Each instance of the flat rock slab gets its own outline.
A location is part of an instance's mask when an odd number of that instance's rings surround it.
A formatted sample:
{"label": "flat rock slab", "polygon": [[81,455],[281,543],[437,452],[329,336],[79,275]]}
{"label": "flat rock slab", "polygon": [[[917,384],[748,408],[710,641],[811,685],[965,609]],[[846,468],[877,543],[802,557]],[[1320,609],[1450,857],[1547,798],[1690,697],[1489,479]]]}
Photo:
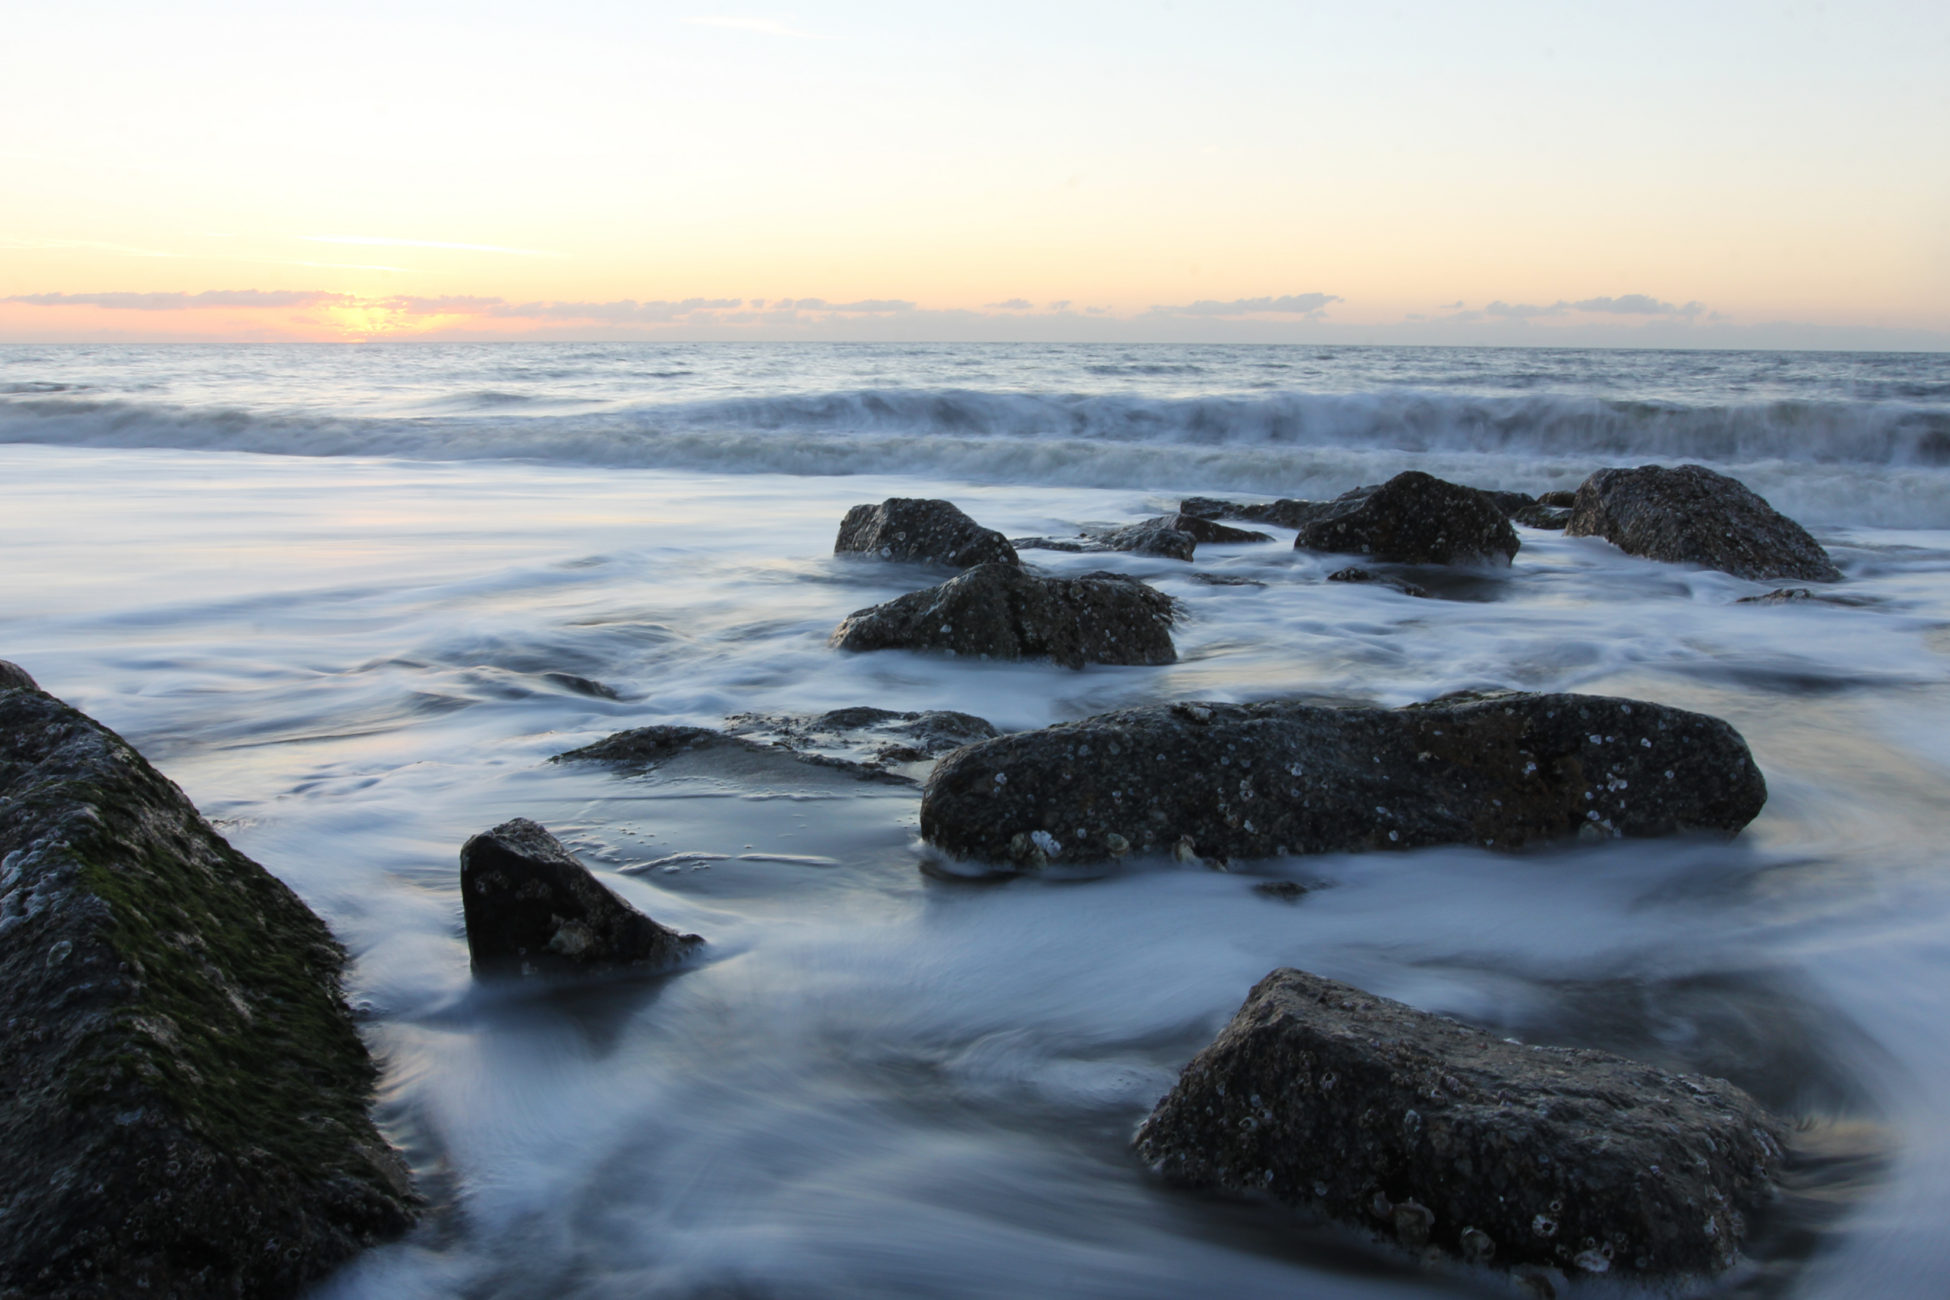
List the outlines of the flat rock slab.
{"label": "flat rock slab", "polygon": [[40,690],[16,666],[0,663],[0,1059],[0,1295],[15,1297],[293,1296],[371,1243],[402,1233],[420,1213],[405,1168],[367,1115],[376,1072],[339,991],[345,954],[321,921],[285,885],[226,843],[173,784],[114,733]]}
{"label": "flat rock slab", "polygon": [[704,940],[659,924],[610,891],[541,825],[518,817],[468,839],[460,854],[463,905],[470,956],[476,973],[517,975],[590,973],[622,967],[668,968],[690,954]]}
{"label": "flat rock slab", "polygon": [[1720,719],[1640,701],[1569,694],[1510,695],[1389,710],[1274,702],[1248,704],[1186,703],[1129,709],[966,746],[941,761],[926,783],[920,814],[922,836],[955,857],[1024,864],[1094,862],[1132,851],[1164,851],[1187,841],[1201,856],[1248,858],[1459,843],[1507,849],[1568,837],[1651,836],[1689,830],[1732,835],[1761,811],[1767,789],[1742,737]]}
{"label": "flat rock slab", "polygon": [[835,544],[835,553],[863,553],[894,561],[942,564],[964,569],[988,562],[1019,563],[1014,548],[1000,532],[982,527],[949,501],[936,499],[890,498],[877,505],[863,504],[852,507],[842,522]]}
{"label": "flat rock slab", "polygon": [[1521,544],[1503,509],[1489,494],[1477,489],[1444,481],[1419,471],[1404,471],[1378,487],[1354,489],[1299,526],[1295,549],[1363,554],[1380,561],[1417,564],[1510,563]]}
{"label": "flat rock slab", "polygon": [[899,649],[943,651],[962,656],[1000,660],[1048,658],[1065,667],[1080,668],[1090,663],[1155,665],[1176,662],[1169,631],[1174,613],[1171,598],[1135,579],[1108,573],[1069,578],[1041,577],[1005,564],[986,564],[966,572],[945,583],[852,614],[833,632],[831,646],[848,651]]}
{"label": "flat rock slab", "polygon": [[1372,1227],[1415,1250],[1432,1246],[1470,1262],[1505,1267],[1535,1264],[1577,1272],[1659,1276],[1713,1274],[1734,1263],[1746,1229],[1745,1215],[1768,1197],[1784,1156],[1786,1129],[1747,1094],[1719,1078],[1675,1074],[1598,1051],[1521,1045],[1303,971],[1282,969],[1265,977],[1216,1040],[1198,1055],[1140,1129],[1135,1144],[1142,1157],[1175,1181],[1269,1196],[1341,1221]]}
{"label": "flat rock slab", "polygon": [[552,762],[594,762],[634,771],[654,769],[684,755],[731,751],[836,770],[863,780],[908,785],[920,783],[901,768],[931,761],[958,747],[1000,734],[984,719],[954,711],[903,712],[860,706],[814,715],[738,714],[727,719],[725,730],[686,725],[660,724],[631,729],[553,757]]}
{"label": "flat rock slab", "polygon": [[1648,465],[1634,469],[1614,468],[1597,471],[1580,486],[1565,531],[1568,536],[1600,536],[1628,553],[1663,562],[1694,564],[1754,580],[1839,581],[1842,576],[1824,549],[1799,524],[1783,515],[1737,480],[1698,465],[1671,467]]}

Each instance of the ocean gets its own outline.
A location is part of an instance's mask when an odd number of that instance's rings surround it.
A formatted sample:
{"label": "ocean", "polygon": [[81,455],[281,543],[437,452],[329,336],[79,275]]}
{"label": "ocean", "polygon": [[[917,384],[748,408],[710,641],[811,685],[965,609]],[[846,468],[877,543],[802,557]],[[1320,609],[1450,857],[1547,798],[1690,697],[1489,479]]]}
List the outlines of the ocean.
{"label": "ocean", "polygon": [[[384,1068],[380,1113],[434,1204],[426,1226],[326,1283],[320,1300],[766,1296],[1507,1295],[1495,1276],[1418,1265],[1342,1229],[1162,1185],[1128,1149],[1135,1126],[1268,970],[1292,965],[1533,1042],[1591,1046],[1731,1079],[1795,1120],[1802,1154],[1792,1197],[1712,1295],[1939,1296],[1950,1273],[1950,720],[1950,355],[1210,346],[385,344],[0,347],[0,655],[137,744],[237,845],[294,887],[354,952],[348,990]],[[633,777],[547,759],[626,727],[860,706],[963,709],[1015,730],[1154,701],[1293,698],[1395,705],[1489,687],[1626,695],[1719,715],[1746,736],[1770,786],[1766,811],[1734,842],[1628,841],[1511,855],[1467,848],[1266,860],[1219,872],[1168,860],[983,883],[954,878],[917,839],[918,792],[810,767],[697,763]],[[1526,528],[1513,566],[1430,580],[1436,600],[1323,579],[1349,560],[1275,544],[1201,546],[1195,559],[1025,551],[1050,573],[1130,572],[1180,599],[1176,665],[1085,669],[827,649],[842,617],[943,575],[831,552],[845,510],[892,496],[944,497],[1008,536],[1067,534],[1169,511],[1182,495],[1325,497],[1412,467],[1488,489],[1571,489],[1597,467],[1689,461],[1730,472],[1810,528],[1843,569],[1842,603],[1737,604],[1771,585],[1627,556],[1600,540]],[[516,815],[542,821],[652,917],[710,940],[696,966],[665,978],[577,988],[479,986],[469,975],[455,857],[467,837]],[[1268,878],[1317,885],[1295,904],[1254,892]],[[1616,1282],[1582,1279],[1571,1294],[1620,1295]]]}

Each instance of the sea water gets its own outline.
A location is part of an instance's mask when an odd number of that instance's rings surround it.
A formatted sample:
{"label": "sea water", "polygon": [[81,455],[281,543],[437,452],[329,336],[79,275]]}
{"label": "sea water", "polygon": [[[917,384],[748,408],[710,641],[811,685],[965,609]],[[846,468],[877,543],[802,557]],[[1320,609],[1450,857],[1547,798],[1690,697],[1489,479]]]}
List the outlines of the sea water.
{"label": "sea water", "polygon": [[[1734,1079],[1799,1125],[1802,1168],[1721,1294],[1938,1296],[1950,1274],[1950,803],[1950,357],[1255,347],[561,345],[0,347],[0,654],[139,745],[244,850],[295,887],[354,952],[347,988],[383,1068],[381,1115],[433,1203],[424,1228],[361,1259],[320,1290],[325,1297],[1501,1295],[1497,1277],[1420,1266],[1340,1227],[1162,1185],[1129,1151],[1133,1128],[1266,972],[1290,964],[1530,1041],[1598,1047]],[[1624,694],[1723,716],[1747,737],[1770,785],[1766,811],[1734,842],[1628,841],[1510,856],[1465,847],[1201,866],[1137,860],[1086,879],[955,880],[916,838],[917,793],[819,769],[704,761],[631,777],[547,759],[628,726],[856,706],[963,709],[1015,730],[1157,700],[1290,698],[1393,705],[1486,686]],[[1684,459],[1732,472],[1810,526],[1844,570],[1843,603],[1737,604],[1771,585],[1626,556],[1599,540],[1526,529],[1514,565],[1429,580],[1435,600],[1323,579],[1348,561],[1272,544],[1200,547],[1195,561],[1028,551],[1049,572],[1127,571],[1182,601],[1175,666],[1082,670],[826,648],[839,619],[943,575],[831,552],[845,509],[893,495],[946,497],[1010,536],[1069,533],[1167,511],[1186,493],[1321,497],[1413,467],[1489,488],[1566,488],[1600,466]],[[543,821],[633,904],[710,942],[702,961],[675,976],[582,987],[477,986],[468,973],[455,855],[466,837],[515,815]],[[1253,892],[1267,878],[1316,886],[1295,903]]]}

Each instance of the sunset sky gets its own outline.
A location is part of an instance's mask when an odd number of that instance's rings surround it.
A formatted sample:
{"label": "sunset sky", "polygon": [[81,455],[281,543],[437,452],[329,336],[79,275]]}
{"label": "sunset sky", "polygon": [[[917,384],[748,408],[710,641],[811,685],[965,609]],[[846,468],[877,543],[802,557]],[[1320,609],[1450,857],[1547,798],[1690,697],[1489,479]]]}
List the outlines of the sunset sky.
{"label": "sunset sky", "polygon": [[1950,348],[1950,5],[1931,3],[1312,4],[1063,3],[739,5],[632,3],[144,3],[75,0],[13,11],[0,63],[0,341],[584,337],[1228,340]]}

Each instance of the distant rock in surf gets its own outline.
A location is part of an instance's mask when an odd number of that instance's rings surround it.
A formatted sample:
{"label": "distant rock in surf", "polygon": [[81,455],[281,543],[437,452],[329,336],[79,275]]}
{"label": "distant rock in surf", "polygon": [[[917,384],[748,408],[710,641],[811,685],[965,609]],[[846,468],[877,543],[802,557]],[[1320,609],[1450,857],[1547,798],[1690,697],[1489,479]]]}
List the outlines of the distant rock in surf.
{"label": "distant rock in surf", "polygon": [[1568,536],[1601,536],[1629,554],[1670,563],[1693,564],[1746,578],[1833,582],[1843,577],[1823,548],[1803,529],[1737,480],[1698,465],[1667,466],[1649,465],[1634,469],[1614,468],[1598,470],[1580,486],[1566,531]]}
{"label": "distant rock in surf", "polygon": [[1556,531],[1565,529],[1572,513],[1569,507],[1549,505],[1537,501],[1510,514],[1511,520],[1516,524],[1539,529]]}
{"label": "distant rock in surf", "polygon": [[1650,1276],[1716,1273],[1735,1263],[1750,1212],[1768,1199],[1785,1154],[1787,1129],[1747,1094],[1721,1079],[1668,1072],[1599,1051],[1521,1045],[1300,970],[1280,969],[1262,979],[1218,1038],[1194,1058],[1137,1133],[1139,1155],[1173,1181],[1266,1196],[1391,1236],[1413,1251],[1431,1247],[1471,1263],[1505,1268],[1535,1265],[1578,1273]]}
{"label": "distant rock in surf", "polygon": [[990,563],[968,571],[947,582],[850,615],[836,628],[830,644],[846,651],[901,649],[946,651],[960,656],[1004,660],[1048,658],[1065,667],[1081,668],[1087,664],[1168,664],[1177,660],[1169,632],[1173,616],[1172,599],[1134,578],[1105,573],[1071,578],[1040,577],[1006,564]]}
{"label": "distant rock in surf", "polygon": [[367,1115],[376,1072],[339,989],[346,953],[294,892],[228,844],[177,788],[116,734],[36,688],[23,669],[0,662],[0,1054],[0,1294],[10,1297],[295,1296],[367,1246],[405,1231],[421,1212],[405,1167]]}
{"label": "distant rock in surf", "polygon": [[704,942],[699,935],[680,933],[656,922],[611,892],[540,824],[519,817],[469,839],[460,853],[462,899],[470,956],[476,974],[566,974],[638,966],[660,969],[672,966]]}
{"label": "distant rock in surf", "polygon": [[746,714],[729,717],[726,730],[684,725],[652,725],[623,731],[587,746],[556,755],[551,762],[594,762],[634,771],[656,768],[683,755],[729,752],[827,768],[865,780],[912,785],[920,782],[899,768],[928,762],[965,744],[999,735],[994,726],[976,716],[952,711],[902,712],[859,706],[813,716]]}
{"label": "distant rock in surf", "polygon": [[940,564],[964,569],[985,563],[1019,564],[1015,550],[1000,532],[980,526],[951,502],[937,499],[890,498],[877,505],[863,504],[852,507],[841,524],[833,552],[871,554],[886,560]]}
{"label": "distant rock in surf", "polygon": [[1508,849],[1554,839],[1650,836],[1697,830],[1731,836],[1758,814],[1766,799],[1765,782],[1740,734],[1717,718],[1639,701],[1569,694],[1506,694],[1391,709],[1340,708],[1294,703],[1185,703],[1128,709],[970,745],[941,760],[926,784],[919,820],[923,837],[955,857],[1029,865],[1095,862],[1122,855],[1115,846],[1160,853],[1188,840],[1199,856],[1237,858],[1462,844]]}
{"label": "distant rock in surf", "polygon": [[1431,564],[1511,562],[1521,544],[1503,509],[1487,493],[1412,470],[1399,474],[1377,487],[1358,488],[1330,502],[1299,526],[1295,549],[1363,554],[1384,562]]}

